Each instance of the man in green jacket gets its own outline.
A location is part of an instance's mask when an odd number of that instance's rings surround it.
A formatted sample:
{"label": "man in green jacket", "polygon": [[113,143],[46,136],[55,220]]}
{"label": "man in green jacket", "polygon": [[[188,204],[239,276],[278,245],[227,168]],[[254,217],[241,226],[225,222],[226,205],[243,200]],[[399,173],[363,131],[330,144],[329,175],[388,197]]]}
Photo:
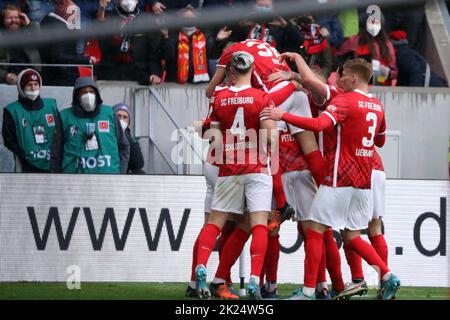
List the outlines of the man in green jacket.
{"label": "man in green jacket", "polygon": [[53,146],[51,153],[51,172],[60,173],[101,173],[118,174],[127,172],[130,150],[129,143],[122,129],[119,121],[116,117],[111,106],[102,104],[102,100],[96,82],[89,77],[80,77],[75,82],[71,107],[61,111],[60,116],[57,118]]}
{"label": "man in green jacket", "polygon": [[16,171],[29,172],[49,172],[50,168],[50,154],[55,126],[55,120],[58,114],[56,100],[44,98],[40,98],[40,90],[42,86],[42,79],[39,73],[32,69],[26,69],[19,73],[17,80],[18,100],[6,106],[3,111],[3,117],[2,134],[5,146],[12,151],[19,161],[15,165],[21,164],[21,170],[16,169]]}

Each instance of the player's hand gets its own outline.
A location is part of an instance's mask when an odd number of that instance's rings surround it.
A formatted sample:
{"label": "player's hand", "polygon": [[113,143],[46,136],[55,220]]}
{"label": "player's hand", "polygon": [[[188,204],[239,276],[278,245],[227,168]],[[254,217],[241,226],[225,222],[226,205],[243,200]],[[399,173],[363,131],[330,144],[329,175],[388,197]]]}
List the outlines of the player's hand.
{"label": "player's hand", "polygon": [[286,53],[282,53],[280,57],[279,56],[280,61],[285,61],[283,60],[291,61],[295,61],[296,57],[300,55],[299,54],[292,52],[284,52]]}
{"label": "player's hand", "polygon": [[233,30],[227,30],[227,26],[224,26],[224,27],[220,29],[218,33],[217,32],[216,40],[220,41],[226,39],[231,35],[232,31]]}
{"label": "player's hand", "polygon": [[304,88],[302,84],[294,80],[290,81],[295,85],[295,91],[304,91],[305,88]]}
{"label": "player's hand", "polygon": [[278,108],[265,108],[260,114],[260,120],[265,120],[270,119],[275,121],[279,121],[281,120],[284,113],[284,111]]}
{"label": "player's hand", "polygon": [[163,4],[159,2],[157,2],[153,5],[152,10],[156,15],[160,15],[166,10],[166,6]]}
{"label": "player's hand", "polygon": [[268,80],[268,81],[272,82],[287,81],[291,80],[292,78],[292,73],[289,71],[285,71],[277,69],[276,70],[278,71],[269,75]]}
{"label": "player's hand", "polygon": [[92,64],[96,64],[97,62],[97,61],[96,57],[92,56],[90,56],[89,59],[89,63]]}

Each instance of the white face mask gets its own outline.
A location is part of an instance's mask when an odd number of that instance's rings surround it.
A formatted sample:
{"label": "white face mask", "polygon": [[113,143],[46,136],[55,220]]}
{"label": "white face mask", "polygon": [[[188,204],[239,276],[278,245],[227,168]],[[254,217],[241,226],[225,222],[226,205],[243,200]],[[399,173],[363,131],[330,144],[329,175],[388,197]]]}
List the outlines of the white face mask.
{"label": "white face mask", "polygon": [[128,124],[125,120],[121,119],[120,122],[121,126],[124,132],[128,127]]}
{"label": "white face mask", "polygon": [[183,27],[182,29],[183,33],[184,33],[189,36],[190,36],[196,31],[197,27],[193,26],[194,27]]}
{"label": "white face mask", "polygon": [[93,93],[84,93],[80,98],[80,104],[83,109],[88,112],[91,112],[95,110],[96,104],[96,95]]}
{"label": "white face mask", "polygon": [[40,91],[38,90],[26,90],[28,91],[24,91],[24,95],[29,99],[33,101],[36,100],[40,93]]}
{"label": "white face mask", "polygon": [[122,0],[120,3],[120,7],[126,12],[130,13],[134,11],[137,5],[138,1],[134,0]]}
{"label": "white face mask", "polygon": [[381,24],[369,24],[368,22],[366,29],[369,34],[373,36],[371,37],[376,37],[379,33],[381,30]]}

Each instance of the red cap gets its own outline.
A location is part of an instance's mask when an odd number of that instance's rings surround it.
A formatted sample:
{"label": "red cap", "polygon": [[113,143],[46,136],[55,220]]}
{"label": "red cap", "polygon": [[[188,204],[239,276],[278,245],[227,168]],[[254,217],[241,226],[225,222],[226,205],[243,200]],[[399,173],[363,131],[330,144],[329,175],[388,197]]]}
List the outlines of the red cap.
{"label": "red cap", "polygon": [[42,83],[42,81],[41,77],[38,72],[32,69],[28,69],[24,71],[20,78],[20,86],[22,90],[26,86],[28,82],[33,81],[37,81],[41,87]]}
{"label": "red cap", "polygon": [[401,30],[395,30],[397,31],[393,31],[389,34],[391,39],[395,40],[395,41],[407,39],[407,35],[405,31]]}

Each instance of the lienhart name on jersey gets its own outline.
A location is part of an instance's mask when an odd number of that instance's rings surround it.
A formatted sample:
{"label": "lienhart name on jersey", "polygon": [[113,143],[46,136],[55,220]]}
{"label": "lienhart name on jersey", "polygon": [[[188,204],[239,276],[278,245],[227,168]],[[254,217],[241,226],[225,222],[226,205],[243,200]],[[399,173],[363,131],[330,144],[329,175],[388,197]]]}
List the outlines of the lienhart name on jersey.
{"label": "lienhart name on jersey", "polygon": [[359,148],[357,148],[355,154],[356,156],[367,157],[373,157],[374,153],[374,150],[370,150]]}

